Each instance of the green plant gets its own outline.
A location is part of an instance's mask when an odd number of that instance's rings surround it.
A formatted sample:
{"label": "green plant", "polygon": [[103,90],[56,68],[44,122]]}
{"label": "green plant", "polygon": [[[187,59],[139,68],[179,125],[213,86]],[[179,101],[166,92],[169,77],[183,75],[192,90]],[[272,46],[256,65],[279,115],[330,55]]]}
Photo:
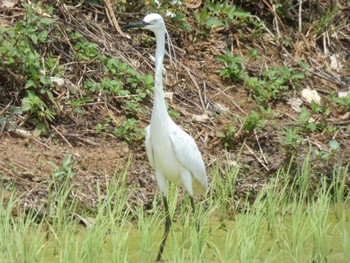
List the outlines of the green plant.
{"label": "green plant", "polygon": [[28,112],[29,114],[29,118],[31,118],[31,122],[35,125],[35,135],[39,135],[43,132],[47,131],[47,127],[49,126],[48,121],[53,121],[55,117],[56,113],[48,107],[46,103],[37,96],[34,91],[28,90],[27,97],[23,98],[22,103],[22,108],[23,112]]}
{"label": "green plant", "polygon": [[219,61],[224,63],[225,67],[224,68],[220,70],[220,76],[224,79],[228,79],[233,81],[237,81],[245,79],[244,74],[245,74],[244,69],[243,63],[245,58],[239,55],[233,55],[231,51],[226,51],[225,55],[221,55],[216,58]]}
{"label": "green plant", "polygon": [[334,106],[333,106],[337,111],[342,112],[346,112],[350,111],[350,94],[346,95],[348,96],[340,97],[338,96],[333,93],[331,93],[328,98],[333,105],[334,103]]}
{"label": "green plant", "polygon": [[[255,19],[250,13],[243,10],[238,9],[235,5],[232,5],[226,2],[223,3],[206,1],[205,6],[201,10],[199,14],[195,14],[196,19],[200,27],[203,27],[207,29],[212,29],[220,27],[224,27],[228,28],[232,30],[232,25],[239,25],[243,27],[249,23],[252,23]],[[258,28],[253,28],[256,30]]]}
{"label": "green plant", "polygon": [[305,108],[302,108],[302,110],[297,121],[298,124],[300,128],[300,131],[310,133],[310,132],[321,131],[325,130],[328,126],[326,120],[327,116],[331,113],[330,112],[329,108],[325,106],[321,106],[314,102],[312,102],[311,105],[311,111]]}
{"label": "green plant", "polygon": [[287,128],[281,131],[281,143],[285,148],[288,154],[293,154],[297,152],[299,148],[300,147],[305,144],[305,142],[304,137],[299,134],[299,129],[296,128],[292,129]]}
{"label": "green plant", "polygon": [[[263,118],[263,113],[259,113],[253,110],[249,114],[245,119],[243,125],[243,130],[246,136],[249,136],[255,129],[258,130],[262,128],[266,125],[267,121],[267,120]],[[263,111],[265,110],[263,108],[259,108]]]}
{"label": "green plant", "polygon": [[240,139],[249,137],[255,130],[260,130],[266,125],[267,121],[266,116],[273,113],[269,110],[265,110],[263,107],[259,107],[260,112],[252,111],[245,117],[241,119],[239,117],[233,118],[233,123],[237,123],[241,126],[238,130],[233,124],[229,124],[224,128],[225,129],[218,134],[222,139],[224,143],[225,147],[231,147],[235,141]]}
{"label": "green plant", "polygon": [[129,142],[137,141],[142,139],[144,136],[143,130],[138,126],[139,122],[135,119],[133,118],[129,118],[122,123],[120,127],[115,128],[114,133],[116,136],[120,138]]}
{"label": "green plant", "polygon": [[53,75],[59,74],[61,68],[55,66],[57,59],[48,55],[44,55],[41,47],[50,42],[50,38],[48,38],[48,33],[54,23],[54,19],[47,17],[41,17],[35,14],[34,9],[38,7],[31,4],[24,4],[27,15],[25,20],[20,20],[11,27],[0,26],[0,61],[0,74],[5,76],[6,81],[16,83],[17,91],[21,94],[25,94],[22,98],[22,110],[29,113],[29,120],[36,128],[36,133],[39,134],[48,126],[48,122],[52,121],[55,117],[57,106],[51,88],[53,86],[48,74]]}
{"label": "green plant", "polygon": [[[17,114],[25,115],[26,124],[35,128],[35,134],[39,135],[43,132],[48,131],[51,123],[60,115],[62,109],[68,105],[74,107],[74,113],[84,113],[84,108],[88,102],[92,105],[94,101],[105,95],[116,102],[117,106],[124,109],[130,118],[143,113],[142,103],[148,91],[153,90],[153,79],[151,75],[145,75],[141,74],[127,64],[116,59],[107,57],[100,49],[98,44],[87,40],[82,34],[75,32],[68,27],[63,31],[57,30],[55,18],[37,15],[39,9],[51,15],[53,10],[47,10],[40,6],[32,4],[24,4],[27,16],[10,27],[0,26],[0,43],[2,47],[0,51],[0,75],[4,76],[5,84],[15,87],[15,92],[21,101],[22,107],[22,112]],[[52,77],[60,77],[65,80],[62,76],[66,70],[70,71],[72,68],[65,68],[65,61],[60,54],[55,53],[58,47],[64,49],[59,40],[63,33],[65,39],[68,36],[72,48],[67,50],[67,55],[76,61],[88,62],[92,70],[81,76],[81,84],[84,90],[79,92],[80,88],[69,84],[62,87],[67,90],[63,93],[61,88],[53,82]],[[68,94],[64,99],[64,103],[56,98],[57,94]],[[96,71],[104,74],[102,78],[97,77]],[[52,52],[46,52],[51,46],[55,47]]]}
{"label": "green plant", "polygon": [[223,141],[225,147],[230,147],[234,142],[236,138],[237,129],[231,124],[227,124],[229,125],[226,125],[223,131],[220,131],[219,136]]}
{"label": "green plant", "polygon": [[51,221],[58,227],[62,228],[71,212],[75,210],[75,204],[74,200],[68,200],[70,196],[72,185],[71,183],[76,174],[73,170],[74,165],[74,161],[70,155],[64,158],[61,168],[51,161],[50,164],[55,167],[55,171],[51,175],[50,181],[48,187],[48,199],[47,203],[46,212],[47,221]]}
{"label": "green plant", "polygon": [[[292,87],[299,85],[299,81],[305,77],[303,71],[307,71],[306,65],[301,71],[296,68],[282,67],[274,68],[266,70],[262,70],[260,76],[250,76],[244,66],[245,58],[239,55],[233,55],[231,51],[226,51],[225,55],[220,55],[215,58],[224,64],[224,66],[220,71],[220,75],[223,79],[227,79],[236,82],[243,81],[245,86],[254,96],[259,102],[264,102],[275,101],[283,98],[287,91]],[[260,58],[256,50],[252,50],[249,57],[254,60]]]}
{"label": "green plant", "polygon": [[261,73],[261,78],[255,77],[246,76],[244,79],[244,83],[247,88],[249,88],[259,102],[274,101],[282,98],[291,86],[297,85],[299,80],[304,78],[304,74],[294,68],[283,67],[273,68],[275,69],[263,70]]}
{"label": "green plant", "polygon": [[[165,260],[176,262],[234,262],[238,261],[247,262],[313,262],[346,262],[349,258],[349,223],[348,216],[349,196],[346,183],[349,167],[336,167],[331,182],[323,180],[310,192],[310,188],[314,171],[308,155],[303,165],[294,172],[293,157],[287,169],[282,168],[274,175],[274,179],[257,191],[254,201],[240,198],[243,174],[239,170],[240,161],[238,156],[237,165],[233,165],[229,155],[227,160],[214,164],[212,179],[207,196],[197,202],[194,214],[189,211],[190,205],[188,198],[183,199],[176,186],[169,185],[169,208],[174,223],[164,255]],[[0,188],[0,239],[7,242],[0,242],[0,255],[3,262],[95,262],[99,260],[106,262],[149,262],[155,259],[162,231],[162,214],[158,209],[161,198],[155,197],[151,207],[145,207],[142,201],[130,205],[137,183],[130,187],[127,178],[131,161],[130,157],[124,170],[120,170],[118,165],[113,176],[106,176],[105,181],[101,181],[96,184],[97,197],[95,210],[79,213],[75,208],[68,210],[80,220],[73,220],[69,217],[64,217],[62,222],[55,220],[49,223],[50,238],[45,241],[45,231],[48,223],[29,211],[24,211],[18,206],[22,197],[16,197],[15,191],[8,196]],[[68,156],[60,166],[55,166],[54,176],[57,186],[65,184],[65,179],[74,175],[74,161]],[[53,199],[53,205],[65,198],[62,193]],[[17,207],[17,217],[12,214]],[[338,217],[333,217],[335,209]],[[197,219],[201,228],[197,229]],[[85,221],[86,227],[81,226]]]}
{"label": "green plant", "polygon": [[341,26],[334,22],[337,18],[340,12],[339,8],[336,7],[336,4],[334,8],[330,8],[326,10],[328,11],[323,12],[319,18],[320,19],[315,19],[315,21],[313,21],[312,26],[316,33],[318,37],[325,33],[326,32],[329,34],[331,34],[337,30],[337,29]]}

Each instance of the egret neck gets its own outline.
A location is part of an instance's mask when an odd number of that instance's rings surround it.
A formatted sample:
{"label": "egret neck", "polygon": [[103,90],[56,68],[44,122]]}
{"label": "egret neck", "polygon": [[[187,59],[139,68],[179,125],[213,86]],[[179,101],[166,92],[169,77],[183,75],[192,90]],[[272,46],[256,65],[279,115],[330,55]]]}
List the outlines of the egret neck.
{"label": "egret neck", "polygon": [[155,31],[156,43],[155,67],[155,74],[154,97],[154,101],[151,119],[151,123],[155,123],[154,120],[159,118],[161,122],[165,123],[169,117],[166,106],[164,95],[162,76],[162,72],[163,68],[162,67],[164,58],[165,32],[163,31]]}

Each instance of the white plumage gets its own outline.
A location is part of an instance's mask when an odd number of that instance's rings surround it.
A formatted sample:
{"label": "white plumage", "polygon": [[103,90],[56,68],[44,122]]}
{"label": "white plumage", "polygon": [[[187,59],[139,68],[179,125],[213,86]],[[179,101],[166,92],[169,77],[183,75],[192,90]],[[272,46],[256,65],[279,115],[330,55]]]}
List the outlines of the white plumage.
{"label": "white plumage", "polygon": [[164,94],[162,80],[162,69],[165,47],[165,38],[166,30],[163,18],[158,14],[151,14],[146,16],[142,21],[146,24],[144,28],[155,32],[157,42],[155,62],[155,73],[154,102],[150,124],[146,129],[146,144],[147,154],[151,167],[155,170],[157,182],[162,193],[166,195],[166,180],[170,181],[179,186],[183,186],[190,195],[197,194],[205,194],[207,187],[207,177],[203,160],[200,152],[193,138],[175,124],[168,114],[164,98]]}
{"label": "white plumage", "polygon": [[155,75],[154,98],[154,102],[150,124],[146,129],[146,149],[148,158],[151,166],[155,171],[157,183],[162,193],[166,216],[165,230],[161,245],[158,254],[157,261],[161,259],[162,254],[168,234],[171,222],[166,198],[167,188],[167,181],[172,182],[179,186],[184,187],[190,196],[192,208],[194,209],[193,194],[205,194],[207,187],[207,177],[204,163],[200,152],[193,138],[174,123],[168,114],[164,97],[162,75],[162,71],[165,48],[165,35],[167,32],[164,21],[161,15],[153,13],[146,16],[142,21],[125,26],[124,29],[133,28],[144,28],[153,31],[156,37]]}

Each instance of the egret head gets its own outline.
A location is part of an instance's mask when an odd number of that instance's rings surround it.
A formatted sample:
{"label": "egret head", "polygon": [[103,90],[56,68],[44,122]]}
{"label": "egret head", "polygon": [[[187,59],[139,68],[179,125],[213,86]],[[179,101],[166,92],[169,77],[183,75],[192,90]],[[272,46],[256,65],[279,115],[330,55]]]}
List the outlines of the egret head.
{"label": "egret head", "polygon": [[154,32],[161,30],[165,30],[165,24],[163,19],[161,15],[156,13],[152,13],[144,17],[144,19],[138,22],[129,24],[124,26],[123,25],[123,30],[134,28],[142,28],[150,30]]}

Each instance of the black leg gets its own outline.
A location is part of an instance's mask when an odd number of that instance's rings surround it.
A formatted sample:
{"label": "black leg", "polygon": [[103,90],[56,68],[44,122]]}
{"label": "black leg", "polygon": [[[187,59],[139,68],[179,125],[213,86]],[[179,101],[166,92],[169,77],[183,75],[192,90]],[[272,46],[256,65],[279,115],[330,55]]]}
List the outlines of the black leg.
{"label": "black leg", "polygon": [[195,209],[194,200],[192,196],[190,196],[190,199],[193,213],[195,213]]}
{"label": "black leg", "polygon": [[161,245],[160,246],[156,261],[160,261],[162,256],[162,255],[166,242],[169,232],[171,224],[171,219],[169,214],[169,210],[167,201],[166,196],[163,195],[163,201],[165,212],[166,218],[164,232]]}
{"label": "black leg", "polygon": [[[190,196],[191,205],[193,214],[195,217],[195,207],[194,200],[192,196]],[[199,218],[196,223],[196,229],[199,234],[200,226]]]}

